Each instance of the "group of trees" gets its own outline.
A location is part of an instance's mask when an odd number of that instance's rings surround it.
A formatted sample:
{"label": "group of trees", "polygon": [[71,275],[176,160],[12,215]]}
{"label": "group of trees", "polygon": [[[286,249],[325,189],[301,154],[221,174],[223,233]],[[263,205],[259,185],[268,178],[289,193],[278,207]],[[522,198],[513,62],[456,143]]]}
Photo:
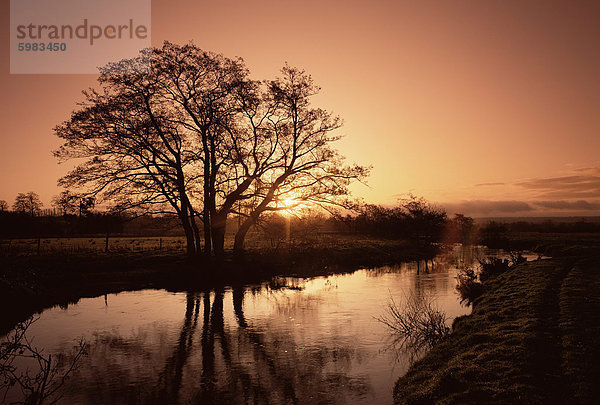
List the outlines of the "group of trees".
{"label": "group of trees", "polygon": [[79,216],[89,214],[90,210],[95,207],[95,197],[86,195],[74,193],[68,190],[65,190],[58,195],[53,197],[52,202],[53,206],[61,211],[63,216],[72,215],[78,213]]}
{"label": "group of trees", "polygon": [[412,240],[417,243],[428,244],[441,239],[446,228],[447,220],[446,212],[433,206],[422,198],[411,196],[409,198],[401,200],[398,205],[390,208],[379,205],[366,204],[360,207],[358,215],[349,214],[345,216],[340,216],[339,221],[344,222],[350,231],[381,237]]}
{"label": "group of trees", "polygon": [[263,213],[290,209],[282,200],[302,202],[323,206],[345,206],[349,182],[367,177],[368,167],[347,164],[331,144],[340,138],[332,133],[342,125],[339,118],[324,110],[311,106],[311,98],[320,91],[309,75],[303,71],[286,65],[281,71],[281,77],[267,81],[252,80],[243,61],[204,51],[191,44],[182,46],[166,42],[161,48],[146,49],[139,57],[109,64],[102,69],[99,81],[101,89],[84,92],[86,100],[70,119],[57,127],[56,134],[65,141],[55,153],[60,160],[75,159],[84,161],[59,181],[64,187],[81,189],[87,196],[111,202],[116,210],[134,210],[145,213],[176,214],[186,235],[188,253],[192,255],[201,252],[223,256],[227,217],[236,214],[243,218],[235,236],[234,250],[242,252],[247,232]]}
{"label": "group of trees", "polygon": [[[81,194],[76,194],[66,190],[53,197],[52,202],[52,206],[60,211],[63,216],[72,215],[78,213],[80,216],[89,214],[91,209],[95,207],[95,198]],[[12,206],[12,212],[20,214],[26,214],[32,216],[40,215],[42,210],[43,204],[38,194],[31,191],[26,193],[18,193]],[[8,203],[4,200],[0,200],[0,212],[8,212]]]}
{"label": "group of trees", "polygon": [[423,198],[411,195],[407,198],[401,199],[396,206],[388,207],[377,205],[366,204],[359,207],[357,215],[351,214],[344,216],[336,216],[336,220],[352,232],[387,238],[411,240],[417,244],[428,245],[438,242],[472,244],[475,240],[476,227],[473,218],[460,214],[456,214],[450,219],[444,209],[434,206]]}
{"label": "group of trees", "polygon": [[[41,209],[43,205],[39,197],[39,195],[34,192],[29,192],[25,193],[19,193],[16,197],[12,207],[13,211],[19,213],[28,214],[32,216],[36,215]],[[8,211],[8,204],[5,200],[0,200],[0,212],[4,212]]]}

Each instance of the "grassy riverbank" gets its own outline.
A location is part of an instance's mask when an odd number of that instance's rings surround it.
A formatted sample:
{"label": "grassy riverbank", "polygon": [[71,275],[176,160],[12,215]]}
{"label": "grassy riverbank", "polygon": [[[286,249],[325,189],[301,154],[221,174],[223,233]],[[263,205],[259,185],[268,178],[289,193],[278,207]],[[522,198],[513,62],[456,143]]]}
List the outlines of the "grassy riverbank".
{"label": "grassy riverbank", "polygon": [[0,257],[0,307],[2,311],[0,319],[0,333],[7,331],[16,323],[35,312],[54,305],[72,303],[81,298],[122,291],[150,288],[163,288],[173,290],[202,290],[217,286],[253,283],[268,280],[275,276],[295,276],[304,277],[351,271],[362,268],[429,258],[435,254],[435,249],[417,249],[405,242],[373,239],[340,238],[334,243],[288,247],[284,246],[277,249],[250,249],[242,261],[229,257],[221,264],[189,259],[179,252],[88,252],[84,254],[55,254]]}
{"label": "grassy riverbank", "polygon": [[415,363],[404,376],[399,379],[394,390],[396,404],[460,403],[595,403],[600,396],[600,346],[597,339],[600,334],[600,253],[594,242],[564,244],[564,239],[556,241],[552,248],[561,257],[522,264],[486,282],[484,294],[476,300],[472,314],[455,320],[452,333],[446,341],[433,348],[423,359]]}

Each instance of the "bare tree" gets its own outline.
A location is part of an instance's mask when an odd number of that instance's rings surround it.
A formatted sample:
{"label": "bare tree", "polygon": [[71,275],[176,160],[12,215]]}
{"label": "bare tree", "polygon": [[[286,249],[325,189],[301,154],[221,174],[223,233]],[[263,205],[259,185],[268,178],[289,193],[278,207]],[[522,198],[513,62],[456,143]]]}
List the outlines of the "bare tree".
{"label": "bare tree", "polygon": [[405,221],[405,231],[414,242],[429,245],[436,241],[440,240],[447,226],[447,215],[445,210],[436,207],[423,198],[409,194],[407,198],[400,199],[399,201]]}
{"label": "bare tree", "polygon": [[[252,87],[252,82],[248,78],[248,72],[241,59],[229,59],[222,56],[205,52],[189,44],[161,53],[165,78],[162,83],[173,83],[164,88],[181,124],[189,131],[194,142],[192,149],[196,152],[193,156],[199,175],[194,179],[197,185],[196,190],[201,189],[200,201],[202,205],[201,213],[197,214],[203,221],[205,253],[209,253],[213,248],[219,257],[223,252],[224,225],[230,204],[234,203],[253,178],[248,179],[233,190],[224,191],[219,185],[232,183],[230,166],[239,157],[233,153],[238,133],[235,128],[239,107],[234,98],[234,94],[241,95],[246,100],[245,94],[240,88]],[[225,209],[216,209],[222,199]]]}
{"label": "bare tree", "polygon": [[228,215],[235,213],[246,216],[238,231],[234,247],[239,252],[243,251],[245,235],[263,212],[290,209],[290,205],[282,206],[277,201],[293,199],[297,204],[337,205],[348,206],[344,198],[348,193],[347,185],[353,180],[365,178],[369,169],[358,165],[348,166],[343,164],[343,158],[329,145],[340,138],[329,134],[341,126],[341,120],[328,112],[310,107],[310,97],[318,93],[319,89],[304,71],[286,66],[282,71],[284,77],[267,83],[248,80],[238,81],[228,96],[228,108],[222,108],[220,117],[209,141],[203,148],[206,155],[204,183],[205,189],[204,206],[211,225],[205,232],[210,232],[214,251],[218,257],[224,254],[224,240]]}
{"label": "bare tree", "polygon": [[16,196],[15,201],[13,205],[13,210],[17,212],[28,213],[32,216],[35,216],[41,209],[43,205],[38,194],[34,192],[30,192],[26,193],[20,193]]}
{"label": "bare tree", "polygon": [[78,209],[81,197],[77,194],[72,193],[68,190],[66,190],[52,198],[52,205],[63,213],[64,216],[75,213]]}
{"label": "bare tree", "polygon": [[78,200],[79,216],[88,215],[95,206],[96,204],[96,198],[93,196],[79,196]]}
{"label": "bare tree", "polygon": [[8,210],[8,205],[6,201],[4,200],[0,200],[0,212],[4,212]]}
{"label": "bare tree", "polygon": [[[260,176],[255,183],[251,193],[245,196],[254,202],[235,236],[234,249],[239,252],[243,251],[246,234],[262,213],[290,209],[290,205],[280,204],[282,200],[294,201],[296,205],[305,204],[316,205],[328,209],[333,206],[349,207],[353,204],[346,198],[349,194],[348,186],[352,181],[365,179],[371,168],[357,165],[346,165],[342,156],[331,145],[341,138],[332,133],[342,125],[340,118],[324,110],[311,107],[311,98],[321,90],[306,72],[286,65],[282,70],[282,76],[268,84],[268,94],[266,98],[272,105],[268,117],[261,122],[269,129],[264,131],[267,137],[267,150],[252,152],[267,157]],[[249,117],[253,110],[251,109],[245,113]]]}
{"label": "bare tree", "polygon": [[[283,78],[267,83],[250,80],[243,61],[203,51],[192,44],[180,46],[166,42],[162,48],[145,50],[140,57],[110,64],[103,69],[99,80],[103,91],[86,91],[86,100],[69,120],[56,128],[56,134],[66,141],[55,154],[62,159],[85,159],[83,163],[59,181],[62,186],[88,189],[86,195],[114,202],[118,209],[137,210],[144,213],[174,213],[179,217],[187,239],[188,254],[200,252],[201,244],[199,222],[203,225],[204,253],[223,257],[227,217],[235,211],[248,217],[236,235],[236,249],[240,251],[249,228],[263,212],[281,210],[276,201],[291,195],[295,200],[323,205],[342,204],[350,181],[363,178],[369,169],[359,166],[344,166],[342,157],[329,145],[340,138],[329,134],[341,125],[340,119],[323,110],[310,108],[309,98],[319,91],[308,74],[285,66]],[[150,70],[135,69],[136,65],[146,63],[149,58],[151,62]],[[238,212],[242,202],[246,209],[244,213]]]}
{"label": "bare tree", "polygon": [[[70,120],[57,127],[55,133],[66,141],[56,153],[60,159],[82,158],[86,161],[59,181],[63,186],[87,188],[87,194],[115,203],[117,210],[134,210],[145,213],[175,213],[180,220],[186,236],[188,254],[194,254],[200,250],[198,219],[208,224],[207,209],[199,210],[207,193],[202,180],[211,174],[207,161],[216,159],[213,155],[206,153],[205,147],[210,146],[216,151],[218,140],[215,134],[216,120],[220,118],[219,110],[226,107],[225,96],[234,82],[247,73],[241,61],[228,59],[220,55],[205,52],[192,45],[179,46],[166,42],[162,48],[145,50],[140,57],[111,64],[103,69],[99,79],[103,92],[91,90],[85,93],[86,101]],[[151,62],[150,72],[131,73],[142,69],[131,69],[138,64],[145,63],[149,58]]]}

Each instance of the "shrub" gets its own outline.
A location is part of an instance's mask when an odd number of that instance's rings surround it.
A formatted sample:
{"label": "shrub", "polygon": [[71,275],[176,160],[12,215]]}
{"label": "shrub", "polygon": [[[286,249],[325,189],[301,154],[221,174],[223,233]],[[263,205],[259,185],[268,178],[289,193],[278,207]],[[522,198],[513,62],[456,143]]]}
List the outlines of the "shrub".
{"label": "shrub", "polygon": [[484,288],[482,283],[478,281],[478,276],[476,272],[473,268],[467,268],[460,271],[457,276],[457,283],[456,288],[461,298],[461,303],[465,302],[470,306],[476,298],[480,296],[483,292]]}
{"label": "shrub", "polygon": [[491,277],[494,277],[512,268],[517,265],[527,261],[520,251],[508,251],[509,259],[493,258],[487,258],[479,261],[481,268],[479,276],[480,281],[483,282]]}
{"label": "shrub", "polygon": [[485,258],[487,259],[479,260],[481,268],[479,275],[480,282],[484,282],[488,279],[504,272],[509,269],[509,259],[493,258]]}

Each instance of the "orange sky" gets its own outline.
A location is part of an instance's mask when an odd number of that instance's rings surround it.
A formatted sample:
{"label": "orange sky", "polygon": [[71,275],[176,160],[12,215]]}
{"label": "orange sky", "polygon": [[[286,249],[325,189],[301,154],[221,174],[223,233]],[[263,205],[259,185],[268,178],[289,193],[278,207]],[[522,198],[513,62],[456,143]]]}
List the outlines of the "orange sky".
{"label": "orange sky", "polygon": [[[244,58],[255,78],[273,78],[285,61],[308,70],[323,89],[317,104],[334,111],[345,119],[339,150],[351,161],[375,166],[368,187],[355,186],[355,194],[375,203],[392,204],[400,194],[411,192],[448,205],[450,211],[459,210],[478,215],[600,215],[600,3],[592,1],[341,1],[212,1],[156,0],[152,2],[152,44],[159,45],[165,40],[181,43],[192,40],[202,48]],[[48,207],[52,195],[59,193],[55,182],[67,168],[57,165],[50,151],[58,145],[51,128],[66,118],[81,98],[80,91],[94,84],[95,75],[9,75],[9,1],[3,1],[1,85],[0,198],[12,203],[17,192],[37,191]]]}

